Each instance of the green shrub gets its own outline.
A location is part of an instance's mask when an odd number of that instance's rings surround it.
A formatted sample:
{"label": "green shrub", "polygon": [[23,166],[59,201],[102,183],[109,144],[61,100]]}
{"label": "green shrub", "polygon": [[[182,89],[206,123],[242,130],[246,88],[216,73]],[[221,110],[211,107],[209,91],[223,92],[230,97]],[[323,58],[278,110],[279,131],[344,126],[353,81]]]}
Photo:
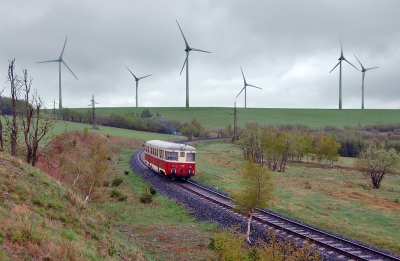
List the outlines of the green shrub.
{"label": "green shrub", "polygon": [[112,184],[113,188],[115,186],[119,186],[123,181],[123,179],[121,178],[115,178],[114,180],[113,178]]}
{"label": "green shrub", "polygon": [[124,174],[127,175],[129,174],[129,171],[124,171]]}
{"label": "green shrub", "polygon": [[4,241],[3,234],[1,230],[0,232],[0,243],[1,245]]}
{"label": "green shrub", "polygon": [[128,197],[126,195],[122,195],[118,197],[118,200],[121,201],[126,201]]}
{"label": "green shrub", "polygon": [[145,193],[142,194],[139,199],[141,203],[148,204],[146,203],[151,203],[152,201],[152,195],[145,192]]}
{"label": "green shrub", "polygon": [[396,203],[400,203],[400,202],[399,198],[395,198],[394,201]]}
{"label": "green shrub", "polygon": [[89,132],[87,127],[85,127],[83,131],[83,138],[86,140],[88,138]]}
{"label": "green shrub", "polygon": [[110,194],[110,197],[113,197],[111,198],[116,197],[121,197],[122,196],[121,192],[117,191],[118,190],[113,189]]}
{"label": "green shrub", "polygon": [[33,204],[39,206],[43,206],[43,202],[42,201],[38,199],[34,199],[33,202]]}
{"label": "green shrub", "polygon": [[115,242],[111,242],[111,246],[109,247],[108,251],[111,257],[112,256],[117,252],[117,251],[115,247]]}
{"label": "green shrub", "polygon": [[151,195],[156,195],[157,191],[153,186],[150,186],[149,189]]}
{"label": "green shrub", "polygon": [[72,241],[76,240],[76,236],[75,232],[71,231],[73,230],[66,229],[62,229],[61,234],[62,237],[68,240]]}
{"label": "green shrub", "polygon": [[21,245],[29,238],[29,233],[25,232],[27,231],[16,230],[12,232],[11,237],[11,241],[17,243]]}

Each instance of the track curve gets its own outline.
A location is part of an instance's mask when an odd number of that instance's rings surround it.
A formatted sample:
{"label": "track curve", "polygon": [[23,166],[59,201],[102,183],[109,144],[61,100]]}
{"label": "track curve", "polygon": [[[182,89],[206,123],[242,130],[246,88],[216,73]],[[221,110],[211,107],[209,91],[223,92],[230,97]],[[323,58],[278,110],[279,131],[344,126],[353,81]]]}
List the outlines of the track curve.
{"label": "track curve", "polygon": [[[274,229],[278,236],[284,238],[289,238],[292,240],[307,240],[316,245],[318,250],[323,254],[326,260],[349,260],[372,261],[400,261],[400,257],[394,254],[330,232],[312,226],[264,209],[258,209],[258,214],[254,215],[252,224],[253,236],[262,238],[266,229]],[[131,158],[131,166],[134,172],[140,174],[158,190],[175,201],[185,205],[188,209],[192,211],[197,219],[216,222],[225,227],[230,223],[239,224],[243,230],[246,225],[246,216],[235,212],[231,197],[225,193],[195,181],[184,182],[175,182],[160,175],[156,175],[153,171],[148,168],[144,162],[144,148],[135,153]],[[218,209],[218,218],[215,214],[217,210],[211,210],[212,215],[206,214],[210,212],[205,205],[212,206],[213,209]],[[228,223],[226,219],[232,219]]]}

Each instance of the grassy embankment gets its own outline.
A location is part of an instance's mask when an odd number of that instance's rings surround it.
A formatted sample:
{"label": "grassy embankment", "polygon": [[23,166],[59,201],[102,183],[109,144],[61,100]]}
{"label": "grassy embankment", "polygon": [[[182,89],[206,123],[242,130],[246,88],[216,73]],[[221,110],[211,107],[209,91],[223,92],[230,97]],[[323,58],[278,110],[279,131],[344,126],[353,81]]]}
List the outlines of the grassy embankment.
{"label": "grassy embankment", "polygon": [[[74,159],[75,152],[87,153],[87,149],[97,140],[108,140],[103,143],[110,152],[111,159],[106,178],[110,185],[106,187],[97,187],[89,199],[90,203],[85,203],[83,194],[72,187],[69,181],[76,177],[67,177],[57,180],[26,164],[20,159],[11,158],[8,154],[0,153],[0,177],[3,196],[0,206],[0,260],[29,260],[33,258],[51,260],[118,260],[131,258],[133,260],[160,260],[204,260],[210,253],[208,249],[209,238],[215,233],[216,225],[196,222],[184,208],[159,195],[154,196],[152,203],[145,205],[139,201],[139,197],[149,187],[139,176],[133,175],[129,168],[128,161],[133,152],[141,147],[146,139],[168,139],[168,136],[151,133],[143,133],[113,128],[100,127],[100,130],[89,130],[90,134],[87,140],[82,140],[82,130],[86,125],[68,123],[68,130],[81,129],[79,133],[68,135],[67,144],[72,144],[72,139],[76,140],[76,145],[63,148],[63,157]],[[114,189],[126,196],[125,202],[109,196]],[[48,156],[56,167],[61,156],[55,152]],[[123,183],[117,187],[111,187],[114,178],[123,178]],[[133,139],[126,140],[113,137],[115,135],[126,137],[141,136],[141,140]],[[54,132],[63,131],[66,124],[58,123]],[[75,164],[70,160],[68,164]]]}
{"label": "grassy embankment", "polygon": [[[333,109],[293,109],[253,108],[237,108],[238,114],[237,113],[238,126],[243,126],[247,122],[257,122],[261,125],[300,124],[307,125],[310,127],[319,129],[329,125],[335,126],[342,129],[344,126],[371,125],[379,123],[400,123],[400,110],[368,109],[364,110],[356,109],[345,109],[341,110]],[[182,123],[189,122],[193,118],[197,118],[208,130],[223,129],[231,123],[233,127],[233,108],[209,107],[190,108],[160,107],[147,108],[154,114],[158,113],[165,118],[178,121]],[[96,109],[96,115],[108,115],[112,113],[120,114],[131,113],[141,113],[145,108],[131,108],[127,107],[113,108],[100,107]],[[85,112],[89,109],[72,109]]]}
{"label": "grassy embankment", "polygon": [[[276,198],[270,208],[275,211],[317,226],[400,254],[400,225],[399,221],[400,205],[400,176],[385,176],[380,189],[364,189],[360,184],[366,185],[369,179],[350,169],[342,169],[342,173],[338,168],[331,169],[314,163],[292,163],[288,165],[285,173],[273,172],[273,177]],[[196,179],[227,192],[231,192],[238,188],[238,177],[240,168],[244,161],[240,149],[234,146],[230,142],[214,141],[212,142],[197,142],[193,143],[197,150],[197,157],[196,161],[197,169]],[[352,166],[352,158],[341,158],[337,165],[344,167]]]}

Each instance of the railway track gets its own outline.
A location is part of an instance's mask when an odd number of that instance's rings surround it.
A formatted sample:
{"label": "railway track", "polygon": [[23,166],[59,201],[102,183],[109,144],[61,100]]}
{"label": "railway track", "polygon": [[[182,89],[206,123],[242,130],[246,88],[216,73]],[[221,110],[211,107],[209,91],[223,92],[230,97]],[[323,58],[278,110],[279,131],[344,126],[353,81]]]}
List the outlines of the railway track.
{"label": "railway track", "polygon": [[[257,209],[257,213],[253,215],[252,225],[261,225],[266,229],[274,229],[277,235],[294,240],[306,240],[314,244],[318,250],[329,255],[336,256],[335,260],[383,261],[400,261],[400,257],[384,251],[353,240],[326,231],[283,216],[264,209]],[[234,206],[232,202],[232,198],[222,193],[209,188],[196,182],[190,180],[187,182],[170,182],[174,185],[202,199],[218,206],[230,212],[235,211]],[[138,155],[141,162],[145,167],[144,158],[144,151],[142,150]],[[246,219],[246,215],[241,215]]]}

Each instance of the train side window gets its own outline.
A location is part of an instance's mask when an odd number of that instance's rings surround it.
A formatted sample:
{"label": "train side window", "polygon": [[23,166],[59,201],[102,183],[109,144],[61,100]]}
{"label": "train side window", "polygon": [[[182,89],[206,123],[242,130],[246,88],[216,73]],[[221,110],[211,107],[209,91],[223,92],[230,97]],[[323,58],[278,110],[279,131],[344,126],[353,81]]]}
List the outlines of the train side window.
{"label": "train side window", "polygon": [[195,153],[187,153],[186,156],[186,161],[189,162],[195,162]]}
{"label": "train side window", "polygon": [[180,152],[180,157],[185,157],[185,152]]}
{"label": "train side window", "polygon": [[167,152],[167,160],[176,160],[177,162],[178,158],[178,153],[176,152]]}

